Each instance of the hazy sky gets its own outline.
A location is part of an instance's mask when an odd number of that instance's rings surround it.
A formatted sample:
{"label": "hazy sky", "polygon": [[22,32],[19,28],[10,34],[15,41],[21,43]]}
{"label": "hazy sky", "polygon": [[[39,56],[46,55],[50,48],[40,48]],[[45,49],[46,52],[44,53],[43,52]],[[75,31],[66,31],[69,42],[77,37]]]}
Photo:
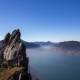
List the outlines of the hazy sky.
{"label": "hazy sky", "polygon": [[75,40],[80,41],[80,0],[0,0],[0,39],[3,39],[4,35],[9,31],[11,32],[12,30],[16,28],[20,28],[20,29],[22,33],[22,39],[26,40],[27,41],[54,41],[52,42],[60,41],[71,40]]}

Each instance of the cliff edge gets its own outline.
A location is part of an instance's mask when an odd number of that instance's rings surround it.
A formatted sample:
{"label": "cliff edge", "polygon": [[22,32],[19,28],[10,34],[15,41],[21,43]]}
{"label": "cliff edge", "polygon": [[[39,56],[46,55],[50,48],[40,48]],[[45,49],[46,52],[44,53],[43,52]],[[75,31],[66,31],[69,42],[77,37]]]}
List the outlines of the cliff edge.
{"label": "cliff edge", "polygon": [[28,67],[29,60],[26,54],[26,47],[21,40],[21,34],[19,29],[14,30],[12,33],[7,33],[4,39],[1,47],[0,48],[0,80],[32,80],[31,77],[30,72],[29,74],[28,70],[29,72]]}

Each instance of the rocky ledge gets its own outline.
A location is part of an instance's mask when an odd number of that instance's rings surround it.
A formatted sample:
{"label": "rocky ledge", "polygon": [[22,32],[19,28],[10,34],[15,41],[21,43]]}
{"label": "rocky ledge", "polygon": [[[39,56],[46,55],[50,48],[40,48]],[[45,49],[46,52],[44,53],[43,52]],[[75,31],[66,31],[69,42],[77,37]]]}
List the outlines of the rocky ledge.
{"label": "rocky ledge", "polygon": [[29,74],[28,70],[29,72],[28,67],[29,60],[26,54],[26,47],[21,40],[21,34],[19,29],[18,29],[16,30],[15,30],[11,33],[7,33],[4,39],[1,47],[0,48],[0,80],[32,80],[31,77],[30,72]]}

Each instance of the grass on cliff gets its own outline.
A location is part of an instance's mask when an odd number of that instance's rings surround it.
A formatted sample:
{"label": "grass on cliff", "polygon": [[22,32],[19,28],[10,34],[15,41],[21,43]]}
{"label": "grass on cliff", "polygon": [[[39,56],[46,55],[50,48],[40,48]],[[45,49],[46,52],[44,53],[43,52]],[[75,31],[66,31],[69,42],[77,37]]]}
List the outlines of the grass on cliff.
{"label": "grass on cliff", "polygon": [[11,69],[5,68],[0,68],[0,80],[6,80],[10,77],[17,71],[23,70],[22,69],[22,67],[16,67],[12,68],[9,68]]}

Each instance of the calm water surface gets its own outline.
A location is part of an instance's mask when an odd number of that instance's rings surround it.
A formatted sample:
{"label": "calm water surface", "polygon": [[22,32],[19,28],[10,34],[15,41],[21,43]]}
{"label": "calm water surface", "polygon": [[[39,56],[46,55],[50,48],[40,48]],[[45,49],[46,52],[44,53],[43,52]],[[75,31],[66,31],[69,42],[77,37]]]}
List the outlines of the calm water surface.
{"label": "calm water surface", "polygon": [[80,80],[80,56],[69,55],[65,55],[61,52],[53,50],[52,50],[45,48],[39,48],[37,49],[28,49],[27,52],[30,59],[30,65],[34,70],[40,80]]}

